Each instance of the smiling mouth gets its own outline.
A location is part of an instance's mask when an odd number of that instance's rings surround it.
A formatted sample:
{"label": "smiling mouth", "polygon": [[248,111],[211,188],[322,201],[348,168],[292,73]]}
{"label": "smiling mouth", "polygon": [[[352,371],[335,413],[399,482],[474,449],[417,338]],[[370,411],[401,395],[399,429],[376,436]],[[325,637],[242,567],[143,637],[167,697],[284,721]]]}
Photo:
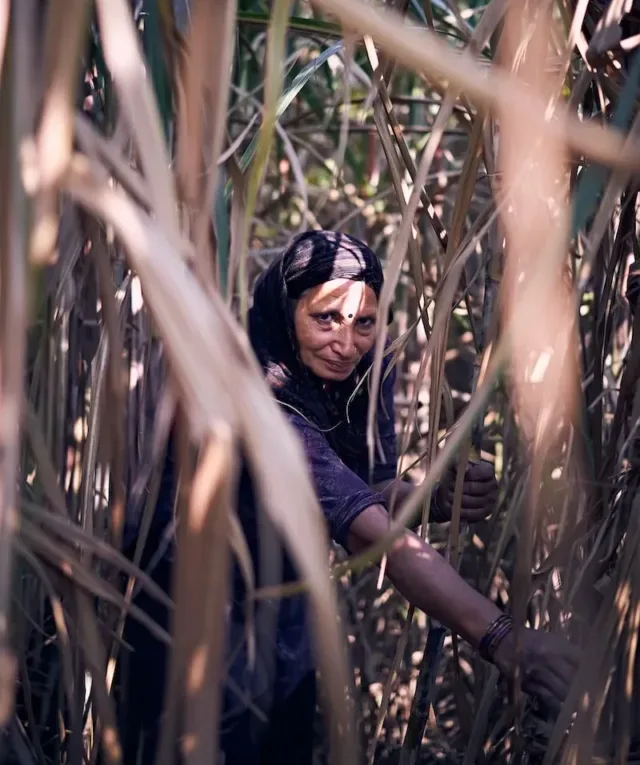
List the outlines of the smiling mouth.
{"label": "smiling mouth", "polygon": [[350,369],[355,365],[351,362],[342,362],[330,361],[328,360],[324,362],[332,369],[336,371],[343,372]]}

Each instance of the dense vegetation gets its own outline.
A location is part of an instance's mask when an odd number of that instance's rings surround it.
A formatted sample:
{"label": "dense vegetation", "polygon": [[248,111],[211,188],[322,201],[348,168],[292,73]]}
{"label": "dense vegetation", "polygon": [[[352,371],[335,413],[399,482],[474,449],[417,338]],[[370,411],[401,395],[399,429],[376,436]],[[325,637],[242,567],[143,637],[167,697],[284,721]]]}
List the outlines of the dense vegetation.
{"label": "dense vegetation", "polygon": [[[640,762],[640,590],[639,423],[640,335],[625,289],[640,259],[637,230],[639,15],[630,2],[389,0],[386,8],[359,0],[135,0],[24,0],[0,5],[0,702],[8,755],[22,763],[120,761],[119,735],[112,693],[125,619],[145,619],[130,603],[135,586],[163,598],[136,564],[155,501],[170,421],[175,413],[196,450],[183,454],[172,636],[148,622],[146,626],[174,645],[175,676],[167,690],[167,741],[181,718],[198,742],[192,762],[213,763],[220,674],[224,672],[220,634],[209,626],[224,615],[230,554],[250,568],[234,514],[230,476],[241,445],[268,484],[264,502],[309,584],[319,629],[320,663],[329,698],[324,717],[357,722],[332,750],[318,749],[329,762],[353,763],[354,745],[379,762]],[[582,665],[558,719],[531,704],[451,636],[403,603],[365,558],[346,565],[343,551],[332,551],[332,574],[352,585],[337,604],[326,564],[326,541],[299,453],[243,342],[242,327],[254,278],[292,234],[310,226],[342,230],[364,239],[385,258],[395,363],[400,371],[397,395],[401,466],[422,488],[398,522],[421,510],[446,462],[476,453],[494,461],[501,485],[500,502],[489,522],[467,530],[456,520],[432,539],[475,586],[508,606],[517,621],[561,632],[583,647]],[[181,678],[202,643],[210,654],[207,683],[188,694]],[[122,554],[126,515],[142,520],[133,565]],[[349,665],[339,659],[346,630],[355,679],[353,697],[344,701]],[[196,595],[191,571],[211,571]],[[202,533],[189,529],[202,513]]]}

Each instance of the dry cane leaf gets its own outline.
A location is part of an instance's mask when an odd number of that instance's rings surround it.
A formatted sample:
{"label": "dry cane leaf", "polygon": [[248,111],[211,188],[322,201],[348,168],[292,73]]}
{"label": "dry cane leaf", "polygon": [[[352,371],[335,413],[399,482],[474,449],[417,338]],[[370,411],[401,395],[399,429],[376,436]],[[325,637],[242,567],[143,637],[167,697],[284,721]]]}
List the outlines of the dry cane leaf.
{"label": "dry cane leaf", "polygon": [[[47,35],[46,45],[49,82],[46,91],[36,143],[38,158],[38,191],[35,202],[35,218],[31,232],[30,254],[34,263],[40,265],[53,262],[58,231],[58,188],[71,158],[74,127],[75,89],[77,82],[77,68],[86,28],[89,6],[88,0],[52,0],[46,11]],[[64,45],[59,43],[64,34]]]}
{"label": "dry cane leaf", "polygon": [[[265,507],[281,532],[302,577],[309,581],[312,618],[323,680],[327,688],[334,725],[337,759],[346,765],[356,757],[352,726],[343,723],[350,718],[345,708],[344,689],[347,683],[347,665],[335,605],[335,594],[327,576],[327,545],[326,530],[309,480],[301,447],[269,392],[256,361],[218,294],[207,295],[180,258],[157,221],[153,220],[118,191],[94,180],[86,163],[78,158],[67,178],[67,188],[75,199],[110,223],[125,246],[141,281],[150,310],[164,339],[192,432],[198,439],[207,436],[214,422],[225,422],[243,439]],[[264,449],[264,443],[275,441],[280,445],[277,453]]]}
{"label": "dry cane leaf", "polygon": [[339,19],[346,28],[358,29],[364,34],[369,34],[377,44],[407,68],[422,72],[427,76],[447,81],[450,86],[461,90],[484,107],[493,111],[500,109],[509,110],[520,115],[523,121],[534,120],[543,132],[538,135],[554,140],[566,141],[573,151],[612,167],[630,167],[636,170],[640,168],[640,150],[635,146],[625,148],[623,135],[616,131],[578,122],[559,107],[553,120],[541,123],[540,116],[545,110],[545,104],[515,80],[494,66],[488,74],[476,64],[457,54],[429,30],[417,30],[405,26],[398,14],[379,7],[368,6],[363,0],[313,0],[314,4]]}

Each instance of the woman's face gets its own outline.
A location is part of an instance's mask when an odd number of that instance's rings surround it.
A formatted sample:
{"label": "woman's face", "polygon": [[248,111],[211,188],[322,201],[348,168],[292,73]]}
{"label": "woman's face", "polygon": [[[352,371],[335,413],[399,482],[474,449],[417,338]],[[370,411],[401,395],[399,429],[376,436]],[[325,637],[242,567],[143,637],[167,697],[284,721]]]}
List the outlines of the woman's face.
{"label": "woman's face", "polygon": [[322,380],[341,381],[349,377],[361,359],[374,346],[377,305],[377,299],[373,290],[363,282],[341,279],[334,279],[306,291],[297,302],[295,309],[295,328],[301,362]]}

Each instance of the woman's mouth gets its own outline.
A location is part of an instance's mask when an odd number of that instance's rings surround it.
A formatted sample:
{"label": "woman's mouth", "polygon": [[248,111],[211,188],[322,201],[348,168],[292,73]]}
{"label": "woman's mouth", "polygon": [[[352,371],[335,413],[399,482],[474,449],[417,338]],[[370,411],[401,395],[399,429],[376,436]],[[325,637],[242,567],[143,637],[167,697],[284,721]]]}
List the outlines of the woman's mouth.
{"label": "woman's mouth", "polygon": [[335,372],[342,373],[349,371],[354,367],[354,362],[343,362],[337,361],[325,360],[326,365]]}

